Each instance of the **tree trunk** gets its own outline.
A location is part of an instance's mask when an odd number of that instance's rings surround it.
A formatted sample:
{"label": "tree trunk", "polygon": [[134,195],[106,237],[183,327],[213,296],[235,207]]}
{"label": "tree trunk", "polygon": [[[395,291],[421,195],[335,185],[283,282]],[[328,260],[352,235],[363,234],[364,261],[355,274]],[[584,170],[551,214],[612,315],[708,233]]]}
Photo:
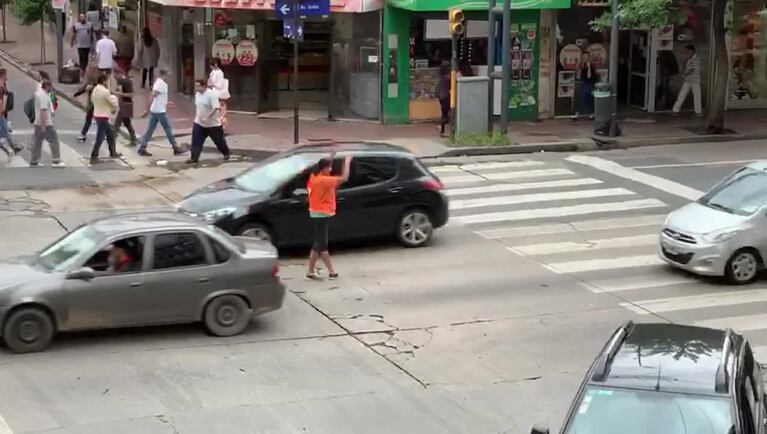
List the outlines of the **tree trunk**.
{"label": "tree trunk", "polygon": [[44,31],[44,19],[45,18],[41,17],[40,22],[40,34],[41,38],[40,40],[41,50],[40,55],[41,53],[41,64],[44,64],[46,61],[46,52],[45,48]]}
{"label": "tree trunk", "polygon": [[713,61],[712,75],[711,84],[709,88],[707,105],[708,109],[707,118],[707,132],[714,134],[720,134],[724,132],[725,114],[729,73],[729,66],[728,55],[725,36],[725,12],[727,0],[714,0],[712,5],[713,9],[712,14],[712,28],[713,32],[712,39],[712,51],[709,58]]}
{"label": "tree trunk", "polygon": [[2,38],[2,42],[7,42],[6,21],[6,2],[7,1],[3,0],[2,7],[2,25],[3,29]]}

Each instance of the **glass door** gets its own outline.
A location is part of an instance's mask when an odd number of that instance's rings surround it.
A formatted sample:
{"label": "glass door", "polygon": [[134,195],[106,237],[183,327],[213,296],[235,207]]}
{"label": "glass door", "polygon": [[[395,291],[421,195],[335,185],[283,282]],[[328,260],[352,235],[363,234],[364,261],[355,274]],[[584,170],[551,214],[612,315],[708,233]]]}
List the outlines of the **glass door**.
{"label": "glass door", "polygon": [[650,73],[650,55],[649,32],[642,30],[631,30],[630,35],[629,75],[628,104],[643,110],[647,110],[647,105]]}

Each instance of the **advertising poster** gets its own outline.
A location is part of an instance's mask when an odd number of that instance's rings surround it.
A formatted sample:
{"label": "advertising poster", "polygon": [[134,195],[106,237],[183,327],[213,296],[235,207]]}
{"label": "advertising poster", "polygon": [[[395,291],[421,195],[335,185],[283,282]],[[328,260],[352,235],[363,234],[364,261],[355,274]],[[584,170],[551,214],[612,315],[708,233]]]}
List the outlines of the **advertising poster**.
{"label": "advertising poster", "polygon": [[574,97],[575,81],[575,71],[559,71],[558,75],[557,98],[570,98]]}
{"label": "advertising poster", "polygon": [[235,47],[229,40],[225,39],[221,39],[214,42],[212,48],[211,52],[213,57],[220,59],[222,65],[226,65],[230,64],[233,60],[235,56]]}
{"label": "advertising poster", "polygon": [[592,62],[595,68],[599,69],[607,67],[607,59],[608,55],[607,50],[603,44],[596,43],[590,45],[587,49],[590,54]]}
{"label": "advertising poster", "polygon": [[245,39],[239,42],[236,47],[235,53],[238,64],[245,66],[254,66],[258,59],[258,49],[254,41]]}
{"label": "advertising poster", "polygon": [[568,70],[577,70],[580,62],[581,50],[577,45],[573,44],[568,44],[561,49],[559,55],[559,61],[563,69]]}

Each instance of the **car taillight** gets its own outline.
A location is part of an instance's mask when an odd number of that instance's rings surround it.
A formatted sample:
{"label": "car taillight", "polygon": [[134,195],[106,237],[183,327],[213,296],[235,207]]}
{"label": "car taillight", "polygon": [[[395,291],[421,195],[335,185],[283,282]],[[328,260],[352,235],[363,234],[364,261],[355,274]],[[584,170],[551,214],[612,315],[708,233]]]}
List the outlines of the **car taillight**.
{"label": "car taillight", "polygon": [[278,261],[275,261],[272,268],[272,277],[278,277],[279,273],[279,269],[280,269]]}
{"label": "car taillight", "polygon": [[440,190],[443,188],[443,184],[438,179],[429,177],[425,177],[420,180],[420,183],[422,187],[428,190]]}

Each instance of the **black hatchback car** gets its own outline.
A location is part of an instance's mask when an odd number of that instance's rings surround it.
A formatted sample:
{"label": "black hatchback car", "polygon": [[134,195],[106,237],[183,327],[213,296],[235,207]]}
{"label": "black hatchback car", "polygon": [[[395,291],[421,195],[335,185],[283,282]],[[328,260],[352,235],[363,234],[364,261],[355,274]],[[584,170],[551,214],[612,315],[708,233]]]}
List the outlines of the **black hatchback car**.
{"label": "black hatchback car", "polygon": [[[744,337],[731,331],[672,324],[636,324],[628,322],[617,330],[600,353],[579,389],[577,398],[570,408],[562,433],[615,434],[761,434],[765,433],[765,412],[761,368],[754,358],[749,344]],[[532,433],[546,433],[545,429],[533,428]]]}
{"label": "black hatchback car", "polygon": [[448,201],[442,190],[442,183],[408,150],[392,145],[376,143],[334,143],[301,146],[269,158],[236,176],[217,182],[189,195],[176,206],[177,210],[199,217],[234,235],[252,236],[267,240],[279,247],[311,244],[312,238],[312,227],[308,210],[306,186],[311,169],[322,158],[334,155],[334,172],[339,173],[345,156],[353,156],[349,179],[337,190],[337,214],[332,223],[330,234],[331,242],[394,235],[406,247],[419,247],[429,243],[435,228],[445,225],[448,219]]}

